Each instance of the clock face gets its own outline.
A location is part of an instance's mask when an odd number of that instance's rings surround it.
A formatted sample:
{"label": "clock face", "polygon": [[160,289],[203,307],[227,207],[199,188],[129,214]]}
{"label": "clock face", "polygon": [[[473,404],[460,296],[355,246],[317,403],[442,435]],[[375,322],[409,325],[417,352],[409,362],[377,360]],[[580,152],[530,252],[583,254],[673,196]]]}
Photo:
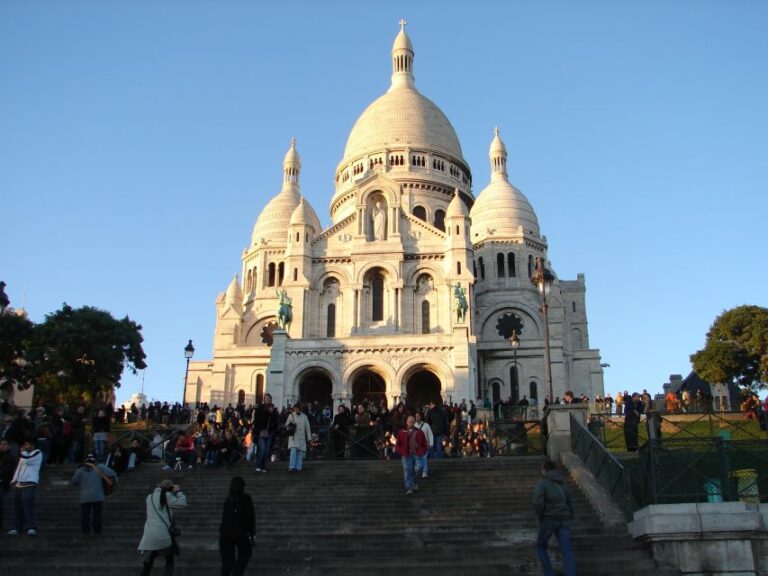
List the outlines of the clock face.
{"label": "clock face", "polygon": [[524,327],[523,322],[520,317],[513,313],[505,313],[499,317],[496,325],[497,333],[504,338],[507,339],[511,338],[514,331],[519,337],[523,332]]}

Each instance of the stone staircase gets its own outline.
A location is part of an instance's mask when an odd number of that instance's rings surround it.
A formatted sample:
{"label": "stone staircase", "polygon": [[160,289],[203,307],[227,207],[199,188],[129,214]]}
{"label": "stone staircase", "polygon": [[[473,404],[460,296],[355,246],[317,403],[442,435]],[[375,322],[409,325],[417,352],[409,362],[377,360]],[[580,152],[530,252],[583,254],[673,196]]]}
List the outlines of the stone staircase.
{"label": "stone staircase", "polygon": [[[280,575],[399,576],[519,575],[540,573],[534,549],[536,522],[529,499],[539,475],[541,457],[431,461],[430,479],[420,482],[421,491],[411,497],[404,494],[400,462],[391,461],[308,462],[302,474],[288,474],[285,463],[272,464],[267,474],[256,474],[243,461],[232,469],[197,469],[172,473],[162,471],[157,463],[144,464],[138,471],[122,475],[119,489],[107,500],[104,510],[105,527],[103,535],[80,535],[78,491],[66,484],[75,469],[61,466],[46,471],[38,495],[38,536],[8,536],[10,500],[6,499],[0,550],[0,574],[18,576],[98,574],[102,576],[138,574],[140,562],[136,548],[143,529],[145,496],[165,477],[172,476],[183,486],[190,507],[176,516],[183,533],[176,574],[187,576],[219,574],[220,566],[217,543],[221,507],[232,475],[243,475],[257,510],[257,545],[248,572],[262,576]],[[680,572],[658,569],[647,550],[625,533],[607,533],[582,494],[575,488],[578,515],[574,525],[574,545],[579,575],[642,575],[671,576]],[[553,559],[559,560],[557,548],[553,543]],[[153,573],[162,573],[162,560]]]}

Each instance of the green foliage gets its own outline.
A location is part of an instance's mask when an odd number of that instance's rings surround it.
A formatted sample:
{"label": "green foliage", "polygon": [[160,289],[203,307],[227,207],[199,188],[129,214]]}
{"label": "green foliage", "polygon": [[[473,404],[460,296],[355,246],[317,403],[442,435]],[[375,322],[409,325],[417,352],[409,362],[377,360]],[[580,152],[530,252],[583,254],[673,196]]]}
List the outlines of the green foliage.
{"label": "green foliage", "polygon": [[768,381],[768,309],[757,306],[745,305],[726,311],[717,318],[708,332],[705,348],[690,356],[695,371],[704,379],[712,383],[724,383],[734,382],[745,388],[756,389],[762,388]]}
{"label": "green foliage", "polygon": [[45,321],[36,328],[36,335],[29,354],[35,365],[39,389],[36,394],[46,397],[60,397],[72,394],[91,399],[120,385],[120,376],[126,367],[133,373],[146,367],[145,360],[146,356],[142,348],[141,326],[132,321],[127,317],[117,321],[109,312],[86,306],[76,309],[64,304],[62,309],[46,316]]}
{"label": "green foliage", "polygon": [[0,390],[10,390],[14,384],[20,389],[27,388],[31,382],[30,366],[26,359],[26,353],[34,334],[34,324],[26,317],[10,312],[0,313]]}

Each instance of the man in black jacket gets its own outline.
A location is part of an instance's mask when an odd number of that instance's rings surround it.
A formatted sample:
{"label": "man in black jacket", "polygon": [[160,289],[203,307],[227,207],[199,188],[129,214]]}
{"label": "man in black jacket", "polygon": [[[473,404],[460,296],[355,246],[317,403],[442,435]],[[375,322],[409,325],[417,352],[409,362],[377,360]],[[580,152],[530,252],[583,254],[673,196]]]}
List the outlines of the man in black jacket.
{"label": "man in black jacket", "polygon": [[252,554],[252,544],[255,531],[255,513],[251,497],[244,491],[245,483],[243,477],[237,476],[232,478],[228,495],[224,504],[220,529],[220,550],[222,561],[222,575],[243,576]]}
{"label": "man in black jacket", "polygon": [[565,576],[576,576],[575,560],[571,544],[571,521],[573,517],[573,505],[571,492],[569,486],[563,482],[563,478],[555,463],[548,460],[543,464],[542,470],[543,478],[537,483],[533,493],[533,503],[534,509],[539,519],[539,526],[536,545],[537,555],[541,564],[544,576],[555,576],[547,550],[548,541],[553,534],[557,538],[563,558],[563,567]]}
{"label": "man in black jacket", "polygon": [[433,454],[435,458],[442,458],[443,452],[443,439],[448,429],[445,413],[442,406],[442,402],[437,403],[432,400],[426,419],[432,431],[434,441],[433,450]]}

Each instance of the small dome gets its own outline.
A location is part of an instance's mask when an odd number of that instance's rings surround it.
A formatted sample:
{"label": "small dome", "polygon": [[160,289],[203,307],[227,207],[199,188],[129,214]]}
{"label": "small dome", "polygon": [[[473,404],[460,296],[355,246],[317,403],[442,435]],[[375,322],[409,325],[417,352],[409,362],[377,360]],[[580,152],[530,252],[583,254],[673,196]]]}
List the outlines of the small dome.
{"label": "small dome", "polygon": [[461,198],[458,189],[457,189],[447,209],[446,218],[459,217],[466,217],[468,214],[467,206]]}
{"label": "small dome", "polygon": [[287,229],[294,211],[300,203],[302,197],[299,191],[299,178],[301,165],[299,155],[296,149],[296,140],[292,138],[290,147],[284,158],[283,167],[283,183],[281,192],[269,201],[259,216],[253,230],[252,239],[252,244],[258,244],[264,241],[280,241],[285,242],[287,238]]}
{"label": "small dome", "polygon": [[287,241],[287,230],[292,214],[300,202],[301,196],[298,190],[292,186],[284,189],[267,204],[259,216],[253,230],[252,239],[252,244],[259,244],[262,240],[269,241]]}
{"label": "small dome", "polygon": [[508,180],[506,165],[507,152],[497,127],[490,149],[489,155],[491,163],[491,182],[477,197],[470,213],[472,220],[472,242],[491,237],[500,237],[517,234],[519,227],[523,228],[524,233],[539,236],[540,232],[538,221],[535,212],[525,195],[512,185]]}
{"label": "small dome", "polygon": [[409,37],[402,26],[400,31],[397,35],[393,44],[392,51],[393,53],[401,50],[405,50],[413,52],[413,46]]}
{"label": "small dome", "polygon": [[313,228],[315,234],[319,233],[322,229],[317,215],[309,202],[302,195],[298,206],[294,209],[289,222],[290,225],[302,224],[303,225],[308,225]]}
{"label": "small dome", "polygon": [[238,277],[236,274],[233,279],[230,283],[227,289],[225,296],[225,301],[230,303],[234,303],[241,302],[243,297]]}
{"label": "small dome", "polygon": [[497,180],[490,183],[477,197],[470,213],[472,220],[472,238],[473,242],[483,238],[503,236],[517,233],[521,225],[525,233],[539,236],[540,232],[537,217],[530,203],[524,194],[505,180]]}

